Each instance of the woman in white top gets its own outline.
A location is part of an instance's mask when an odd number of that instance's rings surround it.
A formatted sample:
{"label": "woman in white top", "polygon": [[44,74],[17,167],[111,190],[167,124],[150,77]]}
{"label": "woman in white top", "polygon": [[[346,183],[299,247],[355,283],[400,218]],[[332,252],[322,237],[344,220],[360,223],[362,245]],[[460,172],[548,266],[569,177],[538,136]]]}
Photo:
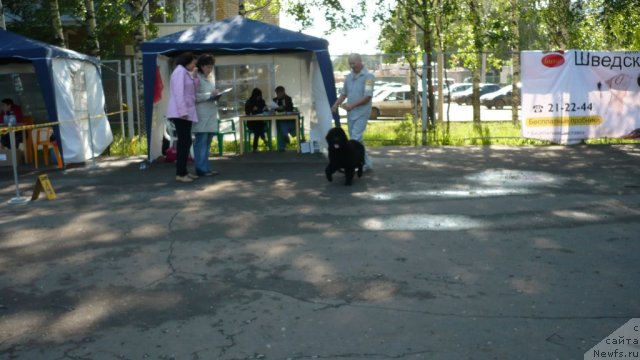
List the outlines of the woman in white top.
{"label": "woman in white top", "polygon": [[212,171],[209,164],[210,149],[213,138],[218,131],[218,108],[217,103],[214,99],[219,92],[215,87],[214,69],[215,61],[214,57],[208,54],[204,54],[199,57],[196,65],[197,69],[197,75],[199,79],[199,87],[196,96],[196,110],[199,121],[193,125],[192,130],[195,136],[194,147],[194,162],[197,176],[209,176],[218,174],[218,172]]}

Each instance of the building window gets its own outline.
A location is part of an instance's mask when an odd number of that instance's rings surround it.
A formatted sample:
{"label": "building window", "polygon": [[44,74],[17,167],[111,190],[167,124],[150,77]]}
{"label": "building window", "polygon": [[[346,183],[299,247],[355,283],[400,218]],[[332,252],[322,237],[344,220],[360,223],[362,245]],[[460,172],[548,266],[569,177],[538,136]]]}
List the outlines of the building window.
{"label": "building window", "polygon": [[[150,2],[150,10],[153,15],[152,21],[156,23],[166,23],[189,24],[207,23],[215,20],[216,0],[158,0]],[[169,14],[158,14],[159,10],[163,9]]]}

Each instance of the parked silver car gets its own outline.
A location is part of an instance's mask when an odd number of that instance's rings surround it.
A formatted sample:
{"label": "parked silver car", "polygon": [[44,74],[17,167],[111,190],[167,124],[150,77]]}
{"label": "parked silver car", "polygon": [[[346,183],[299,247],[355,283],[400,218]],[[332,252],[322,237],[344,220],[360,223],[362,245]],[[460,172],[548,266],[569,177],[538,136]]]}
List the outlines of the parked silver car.
{"label": "parked silver car", "polygon": [[[473,90],[471,86],[470,88],[457,94],[452,96],[452,101],[456,102],[459,105],[464,105],[462,104],[471,105],[472,103]],[[488,93],[500,90],[500,86],[496,84],[492,84],[482,83],[479,88],[479,95],[481,96]]]}
{"label": "parked silver car", "polygon": [[443,98],[445,102],[450,102],[451,100],[451,96],[466,90],[470,88],[473,85],[470,83],[457,83],[455,84],[451,84],[448,88],[446,87],[443,88]]}
{"label": "parked silver car", "polygon": [[512,85],[508,85],[495,92],[488,93],[480,97],[480,104],[486,106],[488,110],[494,107],[497,109],[503,109],[504,106],[511,106],[512,100]]}

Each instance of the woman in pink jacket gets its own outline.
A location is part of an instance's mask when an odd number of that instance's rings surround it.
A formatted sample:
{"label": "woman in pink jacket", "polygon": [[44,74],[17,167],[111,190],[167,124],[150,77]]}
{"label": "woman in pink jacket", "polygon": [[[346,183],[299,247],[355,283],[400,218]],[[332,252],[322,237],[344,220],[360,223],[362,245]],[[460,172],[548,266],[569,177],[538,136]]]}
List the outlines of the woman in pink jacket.
{"label": "woman in pink jacket", "polygon": [[167,118],[175,124],[177,136],[176,159],[176,180],[180,182],[191,182],[199,176],[191,174],[187,171],[187,162],[190,149],[192,144],[191,129],[193,123],[198,121],[195,105],[196,93],[198,86],[198,79],[194,70],[196,65],[197,57],[193,54],[189,52],[179,55],[175,60],[176,66],[170,78],[170,93],[167,111]]}

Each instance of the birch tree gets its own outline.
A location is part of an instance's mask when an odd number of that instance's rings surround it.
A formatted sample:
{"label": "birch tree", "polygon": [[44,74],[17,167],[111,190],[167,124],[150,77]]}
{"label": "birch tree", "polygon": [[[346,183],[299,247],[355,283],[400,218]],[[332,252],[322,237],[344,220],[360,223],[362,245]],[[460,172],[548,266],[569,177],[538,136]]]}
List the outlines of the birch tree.
{"label": "birch tree", "polygon": [[96,20],[94,2],[93,0],[85,0],[85,9],[86,14],[85,19],[87,31],[87,44],[88,54],[96,57],[100,57],[100,50]]}
{"label": "birch tree", "polygon": [[2,1],[0,0],[0,26],[2,29],[6,29],[5,19],[4,12],[4,7]]}
{"label": "birch tree", "polygon": [[49,0],[49,8],[51,16],[51,20],[54,37],[54,41],[55,45],[62,47],[66,47],[63,31],[60,13],[58,2],[58,0]]}
{"label": "birch tree", "polygon": [[512,114],[512,123],[516,126],[519,122],[518,111],[518,107],[520,103],[520,88],[519,90],[521,69],[520,62],[520,41],[519,30],[521,6],[518,0],[511,0],[510,19],[510,31],[511,33],[509,38],[511,53],[511,63],[513,71],[512,82],[512,96],[511,100]]}

